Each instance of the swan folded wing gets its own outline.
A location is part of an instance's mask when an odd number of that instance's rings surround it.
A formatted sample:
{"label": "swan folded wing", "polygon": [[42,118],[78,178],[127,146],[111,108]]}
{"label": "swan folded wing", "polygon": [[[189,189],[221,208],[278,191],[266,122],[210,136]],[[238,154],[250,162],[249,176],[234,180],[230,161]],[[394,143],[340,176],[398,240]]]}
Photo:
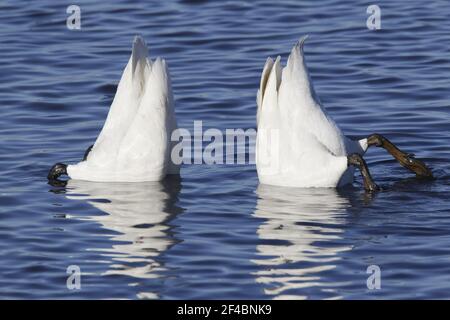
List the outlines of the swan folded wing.
{"label": "swan folded wing", "polygon": [[340,156],[346,154],[345,146],[342,133],[335,123],[322,107],[320,101],[317,97],[305,63],[303,49],[304,37],[300,42],[295,45],[290,54],[287,65],[283,70],[278,100],[282,123],[288,123],[292,127],[302,127],[304,131],[312,133],[323,145],[335,155]]}
{"label": "swan folded wing", "polygon": [[153,63],[152,69],[146,84],[144,93],[140,102],[136,115],[133,120],[121,143],[116,162],[116,171],[121,177],[121,181],[152,181],[161,180],[167,172],[168,166],[170,159],[170,128],[174,125],[173,120],[173,110],[170,84],[170,80],[165,61],[159,58]]}
{"label": "swan folded wing", "polygon": [[268,77],[267,78],[263,87],[263,91],[259,90],[260,102],[261,104],[258,108],[257,121],[257,125],[258,129],[278,128],[280,124],[277,120],[279,115],[278,100],[278,90],[280,85],[281,79],[282,68],[281,67],[280,56],[278,56],[271,68],[264,77]]}
{"label": "swan folded wing", "polygon": [[166,61],[162,60],[163,65],[164,69],[164,73],[165,85],[167,89],[166,119],[167,127],[167,131],[169,143],[169,147],[167,157],[169,159],[168,163],[167,174],[179,174],[180,169],[180,165],[174,163],[172,158],[171,153],[174,147],[178,142],[178,140],[171,141],[172,135],[178,128],[174,105],[174,99],[172,90],[170,73]]}
{"label": "swan folded wing", "polygon": [[259,119],[263,102],[263,98],[265,93],[266,87],[274,62],[272,58],[268,57],[264,66],[261,77],[260,83],[260,87],[257,93],[257,126],[259,123]]}
{"label": "swan folded wing", "polygon": [[145,43],[141,37],[136,37],[133,43],[133,47],[131,56],[124,70],[117,88],[115,96],[110,108],[107,118],[101,131],[87,159],[90,165],[100,167],[109,167],[113,165],[117,156],[124,137],[134,119],[142,97],[145,83],[150,73],[151,68],[151,64],[148,58],[148,49]]}
{"label": "swan folded wing", "polygon": [[[282,107],[264,110],[258,130],[256,150],[256,160],[258,175],[261,183],[275,185],[297,187],[336,187],[347,169],[347,157],[343,155],[337,155],[318,139],[308,126],[303,126],[294,120],[282,118]],[[270,88],[270,79],[267,87]]]}
{"label": "swan folded wing", "polygon": [[336,187],[342,176],[348,168],[346,156],[337,156],[330,151],[327,146],[317,139],[314,134],[301,130],[287,127],[282,130],[282,137],[285,142],[281,147],[282,157],[283,176],[294,186],[307,187]]}
{"label": "swan folded wing", "polygon": [[138,36],[134,41],[132,54],[120,80],[118,88],[103,128],[87,159],[75,165],[69,165],[67,169],[69,176],[74,179],[96,181],[157,181],[163,178],[167,170],[170,151],[168,146],[171,132],[177,127],[174,113],[172,92],[170,82],[170,78],[165,61],[158,58],[153,65],[147,54],[148,50],[143,40]]}

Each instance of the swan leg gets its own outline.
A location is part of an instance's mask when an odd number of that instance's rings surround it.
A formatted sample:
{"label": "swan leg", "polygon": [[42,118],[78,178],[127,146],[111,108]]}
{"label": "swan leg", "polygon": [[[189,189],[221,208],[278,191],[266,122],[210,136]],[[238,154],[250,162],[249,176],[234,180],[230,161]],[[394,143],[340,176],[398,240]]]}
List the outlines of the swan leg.
{"label": "swan leg", "polygon": [[348,161],[348,165],[352,165],[358,168],[361,172],[362,178],[363,176],[364,189],[369,192],[373,192],[379,190],[381,190],[380,189],[377,184],[373,181],[366,163],[362,156],[356,153],[355,153],[348,155],[347,160]]}
{"label": "swan leg", "polygon": [[85,152],[83,157],[82,161],[85,161],[87,158],[93,147],[93,145],[92,145],[88,147]]}
{"label": "swan leg", "polygon": [[369,148],[371,146],[381,147],[385,149],[404,167],[415,173],[419,177],[433,178],[432,172],[425,164],[425,163],[417,159],[415,159],[413,154],[406,153],[402,151],[392,143],[388,139],[383,136],[379,134],[371,134],[367,139]]}

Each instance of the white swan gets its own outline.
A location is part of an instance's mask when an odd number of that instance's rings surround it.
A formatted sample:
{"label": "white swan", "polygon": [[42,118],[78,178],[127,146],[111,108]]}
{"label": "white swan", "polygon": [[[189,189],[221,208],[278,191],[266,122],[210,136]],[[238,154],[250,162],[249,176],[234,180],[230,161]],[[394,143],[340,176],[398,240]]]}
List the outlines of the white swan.
{"label": "white swan", "polygon": [[164,178],[167,173],[174,174],[179,173],[179,166],[173,164],[171,160],[171,134],[177,127],[174,109],[173,98],[169,73],[165,60],[158,58],[152,62],[148,57],[148,49],[142,37],[135,37],[131,56],[123,73],[103,128],[94,145],[87,150],[83,161],[73,165],[57,164],[51,169],[48,176],[49,180],[55,180],[62,174],[66,174],[73,179],[106,182],[116,181],[123,182],[158,181]]}
{"label": "white swan", "polygon": [[381,135],[374,134],[365,139],[357,141],[347,138],[324,109],[314,90],[304,59],[303,47],[305,36],[292,48],[286,67],[282,68],[280,64],[280,56],[274,61],[268,57],[262,73],[259,90],[257,94],[257,122],[256,163],[259,180],[264,184],[294,187],[338,187],[351,183],[353,179],[354,171],[353,166],[360,167],[364,180],[364,185],[367,190],[372,191],[378,188],[372,180],[362,156],[370,145],[383,147],[393,155],[400,163],[420,176],[431,176],[431,172],[421,161],[414,159],[411,155],[402,152]]}

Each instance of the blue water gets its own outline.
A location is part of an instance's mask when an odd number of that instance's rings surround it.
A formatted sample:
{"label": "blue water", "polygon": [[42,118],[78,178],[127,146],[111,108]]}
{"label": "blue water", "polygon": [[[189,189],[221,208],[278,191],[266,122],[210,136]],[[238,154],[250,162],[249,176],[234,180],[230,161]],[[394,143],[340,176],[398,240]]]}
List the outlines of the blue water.
{"label": "blue water", "polygon": [[[66,29],[67,4],[46,0],[42,1],[3,1],[0,5],[0,273],[0,299],[32,298],[85,299],[118,298],[133,299],[254,298],[335,299],[450,298],[450,209],[449,194],[450,89],[450,7],[446,1],[377,1],[382,13],[382,29],[374,32],[366,28],[367,6],[373,3],[336,0],[320,1],[156,1],[152,3],[118,1],[111,5],[76,0],[81,9],[81,31]],[[348,136],[363,137],[377,131],[431,165],[437,180],[425,182],[416,179],[381,150],[370,149],[366,158],[374,178],[385,190],[372,196],[364,194],[359,174],[353,187],[342,190],[325,189],[305,190],[259,186],[254,165],[183,165],[180,180],[141,184],[107,184],[72,181],[64,188],[47,185],[46,174],[54,162],[78,162],[101,129],[135,34],[141,34],[150,46],[150,55],[166,57],[172,75],[179,126],[191,129],[195,120],[202,120],[204,127],[255,129],[255,98],[265,57],[281,55],[284,60],[299,36],[310,34],[305,50],[316,91],[330,113]],[[366,268],[372,264],[381,268],[381,290],[368,290]],[[81,290],[68,290],[66,283],[70,264],[81,268]]]}

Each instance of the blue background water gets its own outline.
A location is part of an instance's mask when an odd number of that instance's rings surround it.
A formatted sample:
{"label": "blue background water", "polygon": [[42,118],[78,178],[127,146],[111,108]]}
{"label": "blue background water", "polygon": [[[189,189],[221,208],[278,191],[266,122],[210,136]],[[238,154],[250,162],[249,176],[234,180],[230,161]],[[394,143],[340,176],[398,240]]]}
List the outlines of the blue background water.
{"label": "blue background water", "polygon": [[[73,2],[40,1],[1,1],[0,11],[0,298],[270,298],[450,298],[450,264],[449,141],[450,9],[447,1],[376,1],[382,12],[382,30],[371,31],[366,28],[366,1],[250,1],[236,2],[178,1],[138,3],[119,1],[112,5],[76,0],[81,9],[81,32],[66,29],[66,7]],[[316,89],[327,109],[348,135],[362,137],[377,131],[384,134],[403,148],[414,153],[432,166],[437,179],[427,183],[414,178],[381,150],[370,149],[366,158],[376,181],[386,189],[372,197],[363,194],[359,175],[353,188],[342,190],[301,190],[259,186],[254,165],[182,166],[181,181],[137,185],[70,182],[66,188],[54,188],[46,183],[47,169],[57,161],[77,162],[100,131],[121,73],[129,57],[133,35],[141,34],[149,44],[151,55],[166,57],[172,75],[179,127],[192,128],[193,120],[202,120],[207,128],[255,128],[255,99],[260,73],[267,56],[282,55],[284,62],[293,44],[304,34],[310,34],[305,50]],[[381,268],[382,289],[374,291],[366,289],[367,267],[373,263]],[[81,290],[66,289],[67,266],[78,265],[82,270]]]}

